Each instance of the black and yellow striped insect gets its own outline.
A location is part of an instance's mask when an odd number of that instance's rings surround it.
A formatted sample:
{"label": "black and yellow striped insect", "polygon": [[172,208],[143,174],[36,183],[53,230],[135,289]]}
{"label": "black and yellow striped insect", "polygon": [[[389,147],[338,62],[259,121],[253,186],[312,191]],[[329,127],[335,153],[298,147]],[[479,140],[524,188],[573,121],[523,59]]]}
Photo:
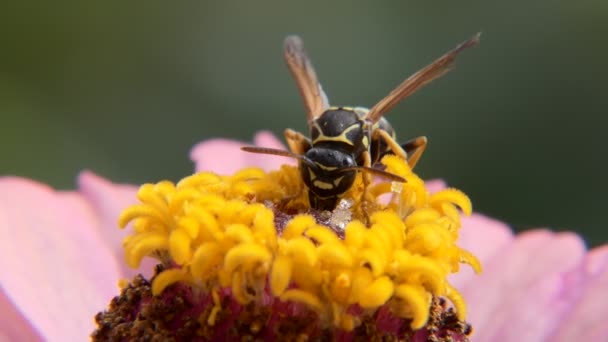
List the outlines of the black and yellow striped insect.
{"label": "black and yellow striped insect", "polygon": [[[383,115],[392,109],[398,102],[433,80],[443,75],[451,69],[455,58],[460,51],[479,43],[479,33],[409,77],[369,110],[361,107],[334,107],[330,106],[312,65],[304,49],[301,39],[296,36],[287,36],[284,46],[284,58],[297,84],[305,105],[310,132],[310,139],[298,132],[288,129],[284,133],[290,152],[262,147],[242,147],[244,151],[290,157],[298,159],[301,176],[308,189],[309,201],[312,208],[323,210],[333,210],[341,196],[353,185],[357,172],[361,171],[371,175],[377,175],[394,181],[405,182],[401,177],[384,171],[377,167],[382,157],[387,154],[394,154],[408,161],[411,167],[415,166],[426,147],[427,139],[423,136],[412,139],[402,144],[397,143],[395,131]],[[364,177],[368,183],[371,177]]]}

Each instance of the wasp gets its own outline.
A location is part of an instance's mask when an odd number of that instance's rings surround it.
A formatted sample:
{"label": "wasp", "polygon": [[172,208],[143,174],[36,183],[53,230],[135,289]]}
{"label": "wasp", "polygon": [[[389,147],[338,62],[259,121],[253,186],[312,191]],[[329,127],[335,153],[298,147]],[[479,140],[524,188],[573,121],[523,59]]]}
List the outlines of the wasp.
{"label": "wasp", "polygon": [[475,45],[479,42],[480,32],[456,47],[406,79],[370,109],[359,107],[331,107],[301,40],[298,36],[287,36],[284,45],[284,59],[297,85],[305,106],[310,133],[310,138],[291,129],[286,129],[284,134],[290,151],[279,150],[261,147],[243,147],[243,151],[296,158],[299,162],[299,168],[302,179],[307,188],[310,207],[321,210],[333,210],[341,196],[352,186],[358,172],[369,174],[364,179],[366,186],[371,180],[371,175],[375,175],[399,182],[406,182],[402,177],[383,171],[379,162],[386,154],[393,154],[405,159],[413,169],[427,146],[427,138],[422,136],[411,139],[402,144],[397,142],[395,131],[383,115],[388,112],[399,102],[430,82],[446,74],[453,66],[455,58],[462,50]]}

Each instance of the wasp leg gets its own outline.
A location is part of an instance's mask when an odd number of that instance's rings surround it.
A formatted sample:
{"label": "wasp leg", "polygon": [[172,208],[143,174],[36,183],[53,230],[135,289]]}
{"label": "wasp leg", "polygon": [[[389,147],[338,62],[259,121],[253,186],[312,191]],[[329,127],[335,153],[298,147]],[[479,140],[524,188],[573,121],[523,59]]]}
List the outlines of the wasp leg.
{"label": "wasp leg", "polygon": [[[368,224],[371,222],[370,218],[368,214],[368,210],[369,204],[373,201],[368,198],[368,189],[369,185],[373,182],[372,174],[364,171],[362,175],[363,179],[363,183],[364,187],[361,195],[360,206],[365,218],[366,224]],[[371,159],[370,151],[366,151],[362,153],[363,159],[363,165],[366,167],[371,167],[372,160]]]}
{"label": "wasp leg", "polygon": [[286,129],[284,133],[285,138],[290,151],[298,155],[302,155],[312,147],[312,145],[310,141],[307,137],[300,133],[291,129]]}
{"label": "wasp leg", "polygon": [[427,138],[424,136],[420,136],[407,141],[400,146],[405,150],[408,155],[408,163],[412,169],[413,169],[422,155],[427,145]]}
{"label": "wasp leg", "polygon": [[387,144],[391,152],[399,157],[404,159],[408,161],[409,166],[413,169],[417,163],[425,149],[427,144],[427,138],[424,136],[420,136],[407,141],[401,145],[392,138],[386,131],[380,130],[376,130],[374,133],[380,136]]}
{"label": "wasp leg", "polygon": [[[284,134],[289,150],[293,153],[298,155],[302,155],[312,147],[310,140],[305,136],[299,132],[295,131],[291,129],[285,129]],[[301,196],[305,190],[304,186],[299,192],[295,194],[284,199],[283,203],[291,203],[295,199]]]}

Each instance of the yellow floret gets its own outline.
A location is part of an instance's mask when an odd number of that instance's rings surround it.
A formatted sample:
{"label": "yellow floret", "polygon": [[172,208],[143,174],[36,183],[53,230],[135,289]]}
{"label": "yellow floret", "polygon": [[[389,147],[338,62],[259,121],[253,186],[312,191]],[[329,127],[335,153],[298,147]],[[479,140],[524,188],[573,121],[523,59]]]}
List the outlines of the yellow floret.
{"label": "yellow floret", "polygon": [[[256,168],[246,168],[229,177],[203,172],[185,178],[176,184],[166,181],[141,186],[137,195],[141,203],[127,208],[119,217],[119,226],[124,227],[133,222],[133,233],[124,240],[127,265],[137,268],[144,257],[159,258],[166,268],[153,280],[153,293],[158,294],[176,282],[186,283],[212,295],[215,301],[207,323],[213,324],[221,308],[218,291],[227,287],[239,303],[262,302],[265,291],[282,300],[303,303],[341,329],[352,330],[359,321],[346,311],[354,304],[371,312],[387,305],[395,315],[412,320],[412,328],[421,328],[427,322],[432,296],[442,296],[451,300],[460,317],[464,318],[466,308],[463,298],[447,281],[447,276],[457,271],[461,263],[469,264],[478,273],[482,267],[473,255],[457,246],[461,211],[468,215],[472,210],[468,197],[456,189],[446,189],[430,195],[424,186],[424,182],[413,173],[405,161],[394,156],[383,158],[387,171],[407,179],[406,183],[379,182],[366,187],[360,174],[345,197],[353,201],[351,220],[329,227],[317,222],[314,216],[309,214],[305,188],[296,167],[282,166],[280,170],[268,173]],[[287,218],[277,227],[275,212]]]}

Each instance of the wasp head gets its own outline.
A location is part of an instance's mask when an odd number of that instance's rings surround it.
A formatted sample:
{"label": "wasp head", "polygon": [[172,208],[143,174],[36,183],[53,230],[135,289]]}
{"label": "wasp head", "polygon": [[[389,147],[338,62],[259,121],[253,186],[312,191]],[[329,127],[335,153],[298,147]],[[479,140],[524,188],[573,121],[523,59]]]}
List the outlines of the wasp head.
{"label": "wasp head", "polygon": [[340,196],[351,187],[355,179],[357,171],[352,168],[358,167],[355,160],[350,154],[334,149],[319,147],[313,147],[306,152],[300,160],[300,170],[302,178],[309,190],[309,199],[311,207],[322,210],[333,210]]}

